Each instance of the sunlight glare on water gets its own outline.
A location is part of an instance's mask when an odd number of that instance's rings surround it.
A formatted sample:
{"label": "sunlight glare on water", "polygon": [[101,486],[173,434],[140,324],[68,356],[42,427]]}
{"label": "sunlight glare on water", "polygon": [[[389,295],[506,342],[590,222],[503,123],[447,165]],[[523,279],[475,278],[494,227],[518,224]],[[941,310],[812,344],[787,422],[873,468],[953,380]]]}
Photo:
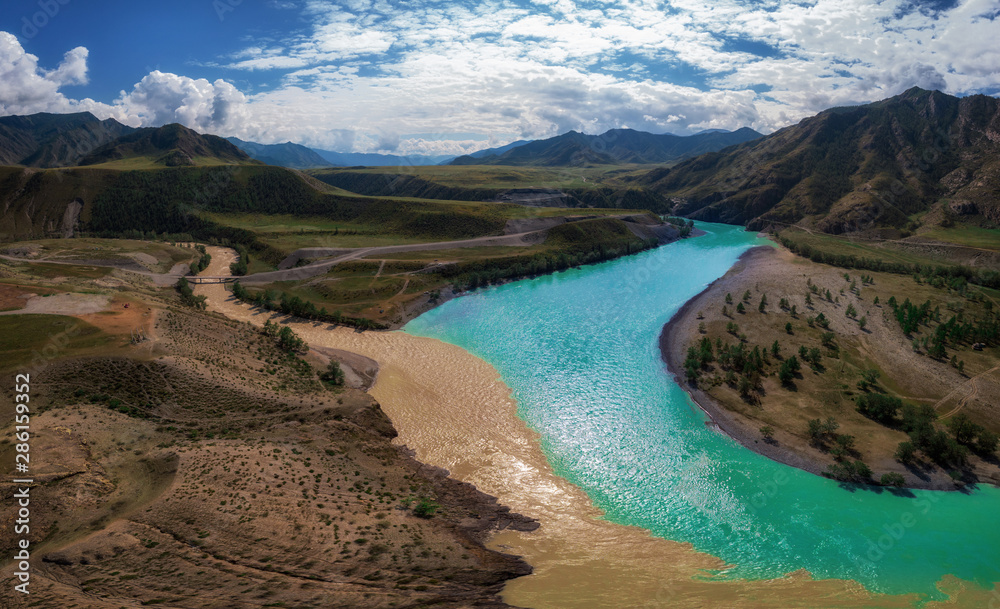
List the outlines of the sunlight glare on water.
{"label": "sunlight glare on water", "polygon": [[408,324],[405,332],[452,342],[491,363],[514,393],[520,417],[541,436],[540,443],[555,471],[583,489],[611,521],[643,527],[664,538],[686,542],[733,565],[725,575],[736,578],[772,578],[804,568],[818,578],[855,579],[878,593],[917,592],[941,599],[934,585],[948,573],[985,587],[1000,579],[1000,529],[995,523],[1000,505],[1000,489],[983,487],[969,494],[917,491],[907,497],[869,490],[847,491],[834,482],[763,458],[707,427],[704,417],[665,371],[656,342],[663,325],[680,306],[729,269],[743,251],[763,241],[731,225],[699,224],[709,234],[615,261],[488,289],[445,303]]}

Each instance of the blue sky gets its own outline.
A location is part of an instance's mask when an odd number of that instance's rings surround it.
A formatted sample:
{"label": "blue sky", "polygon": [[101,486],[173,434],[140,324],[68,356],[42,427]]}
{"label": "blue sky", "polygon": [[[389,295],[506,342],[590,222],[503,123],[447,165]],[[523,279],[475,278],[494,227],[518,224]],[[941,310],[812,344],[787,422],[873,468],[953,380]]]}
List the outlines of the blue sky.
{"label": "blue sky", "polygon": [[684,134],[711,128],[735,129],[746,125],[767,133],[831,106],[861,103],[889,97],[915,85],[959,95],[1000,91],[1000,55],[994,42],[1000,32],[1000,0],[867,1],[857,0],[719,0],[710,4],[688,0],[470,0],[465,2],[352,0],[178,0],[162,2],[55,0],[6,0],[0,19],[0,115],[88,110],[139,127],[178,121],[199,130],[269,143],[290,140],[336,150],[456,154],[517,139],[546,137],[573,129],[594,133],[617,127]]}

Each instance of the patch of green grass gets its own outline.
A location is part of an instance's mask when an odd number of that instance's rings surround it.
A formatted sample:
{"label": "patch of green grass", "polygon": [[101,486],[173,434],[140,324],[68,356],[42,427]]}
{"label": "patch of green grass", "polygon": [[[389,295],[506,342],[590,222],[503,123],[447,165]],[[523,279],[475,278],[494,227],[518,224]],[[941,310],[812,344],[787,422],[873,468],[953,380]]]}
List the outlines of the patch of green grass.
{"label": "patch of green grass", "polygon": [[837,255],[852,255],[857,257],[894,263],[933,265],[952,264],[948,261],[894,247],[891,243],[862,240],[817,233],[812,234],[802,231],[789,229],[781,231],[780,236],[791,240],[801,245],[807,245],[815,250]]}
{"label": "patch of green grass", "polygon": [[972,247],[1000,251],[1000,230],[969,226],[950,228],[936,228],[918,233],[918,237]]}
{"label": "patch of green grass", "polygon": [[70,316],[25,314],[0,316],[0,353],[4,354],[0,362],[0,368],[8,369],[31,366],[36,359],[41,358],[46,361],[77,354],[81,351],[103,347],[111,344],[115,338],[92,325]]}
{"label": "patch of green grass", "polygon": [[49,279],[60,277],[94,279],[102,278],[111,273],[113,269],[109,267],[97,267],[67,264],[52,264],[38,263],[36,264],[31,264],[26,267],[31,274],[38,277]]}
{"label": "patch of green grass", "polygon": [[549,168],[476,165],[471,166],[446,166],[386,167],[369,167],[357,169],[330,169],[314,170],[309,173],[319,178],[338,172],[364,173],[376,175],[412,175],[444,186],[464,188],[496,188],[503,189],[526,188],[559,188],[588,189],[597,187],[601,178],[610,172],[621,170],[626,166],[587,168],[565,167]]}
{"label": "patch of green grass", "polygon": [[175,246],[162,242],[123,239],[74,238],[70,239],[43,239],[17,242],[6,246],[1,249],[8,249],[26,245],[33,245],[41,248],[39,253],[41,258],[54,261],[69,260],[100,260],[136,262],[128,254],[140,253],[151,256],[157,260],[156,270],[167,273],[174,264],[191,261],[194,256],[194,250]]}

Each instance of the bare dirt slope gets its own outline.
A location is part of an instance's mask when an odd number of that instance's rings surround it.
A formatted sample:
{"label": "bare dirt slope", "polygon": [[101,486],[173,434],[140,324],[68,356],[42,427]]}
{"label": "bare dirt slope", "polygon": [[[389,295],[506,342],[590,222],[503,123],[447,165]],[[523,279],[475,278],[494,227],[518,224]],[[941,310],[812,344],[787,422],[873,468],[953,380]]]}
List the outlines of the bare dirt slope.
{"label": "bare dirt slope", "polygon": [[[372,397],[353,388],[327,388],[315,378],[320,356],[290,357],[254,327],[176,305],[171,292],[130,305],[138,320],[148,320],[153,341],[118,349],[115,356],[59,359],[34,375],[33,460],[40,464],[32,491],[33,593],[29,599],[13,599],[11,607],[103,607],[140,606],[245,608],[269,606],[364,607],[465,606],[502,607],[498,594],[505,580],[531,571],[524,561],[483,548],[482,541],[496,527],[533,528],[532,521],[510,513],[493,499],[420,463],[390,441],[397,433]],[[14,447],[0,442],[0,462],[10,462]],[[10,560],[0,561],[0,581],[11,577]],[[0,542],[2,556],[12,555],[7,535]],[[14,488],[0,488],[6,504]],[[358,358],[357,368],[370,372]]]}

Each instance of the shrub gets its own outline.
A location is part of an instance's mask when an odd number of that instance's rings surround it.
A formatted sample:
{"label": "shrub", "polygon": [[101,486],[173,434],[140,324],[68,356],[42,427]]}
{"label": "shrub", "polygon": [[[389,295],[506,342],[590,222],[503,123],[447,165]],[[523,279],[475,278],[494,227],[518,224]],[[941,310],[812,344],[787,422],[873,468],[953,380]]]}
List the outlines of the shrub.
{"label": "shrub", "polygon": [[413,514],[418,517],[425,518],[431,518],[440,507],[438,504],[428,499],[421,499],[413,510]]}
{"label": "shrub", "polygon": [[882,475],[880,479],[880,484],[884,486],[902,487],[905,483],[905,479],[901,474],[894,472],[890,472]]}

